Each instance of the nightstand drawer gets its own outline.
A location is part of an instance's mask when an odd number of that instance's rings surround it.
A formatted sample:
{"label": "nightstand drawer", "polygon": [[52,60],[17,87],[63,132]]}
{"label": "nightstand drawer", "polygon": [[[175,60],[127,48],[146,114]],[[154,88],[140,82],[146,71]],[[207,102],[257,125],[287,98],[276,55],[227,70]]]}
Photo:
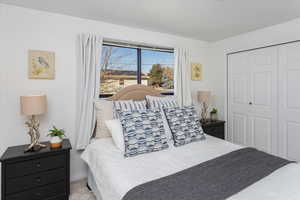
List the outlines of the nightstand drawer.
{"label": "nightstand drawer", "polygon": [[219,138],[224,139],[224,127],[222,124],[221,126],[217,126],[207,127],[204,128],[204,132],[209,135]]}
{"label": "nightstand drawer", "polygon": [[55,155],[43,158],[41,158],[25,161],[18,162],[10,164],[7,164],[6,171],[5,170],[6,176],[7,178],[11,178],[21,176],[27,175],[33,173],[35,173],[52,169],[65,167],[66,163],[66,156],[65,154],[61,154],[59,155]]}
{"label": "nightstand drawer", "polygon": [[6,190],[6,194],[10,194],[16,192],[18,192],[34,188],[40,186],[48,184],[66,180],[66,168],[61,168],[59,169],[51,170],[31,175],[15,178],[8,179],[6,182],[7,183]]}
{"label": "nightstand drawer", "polygon": [[38,187],[38,188],[22,192],[21,192],[17,194],[8,195],[6,198],[6,200],[43,200],[50,199],[61,194],[62,195],[67,195],[66,186],[66,181],[62,181],[64,182],[60,182],[52,184],[46,186]]}

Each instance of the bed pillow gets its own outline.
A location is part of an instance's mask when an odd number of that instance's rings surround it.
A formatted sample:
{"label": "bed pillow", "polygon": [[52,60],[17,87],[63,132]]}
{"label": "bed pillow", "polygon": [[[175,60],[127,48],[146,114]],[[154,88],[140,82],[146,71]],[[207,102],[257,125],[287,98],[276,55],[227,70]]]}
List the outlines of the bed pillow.
{"label": "bed pillow", "polygon": [[119,119],[115,119],[111,120],[106,120],[105,123],[112,136],[112,138],[116,146],[120,151],[124,152],[125,150],[124,138],[123,133],[122,127],[121,123]]}
{"label": "bed pillow", "polygon": [[146,105],[146,101],[139,101],[128,100],[124,101],[115,101],[113,102],[114,112],[114,118],[117,119],[119,118],[118,113],[118,112],[123,111],[139,110],[143,110],[147,108]]}
{"label": "bed pillow", "polygon": [[162,97],[151,96],[147,95],[146,97],[147,103],[152,110],[152,108],[169,107],[175,107],[179,106],[176,100],[176,97],[172,96],[168,96]]}
{"label": "bed pillow", "polygon": [[147,105],[146,100],[142,100],[144,101],[133,101],[133,106],[132,110],[143,110],[147,109]]}
{"label": "bed pillow", "polygon": [[205,139],[204,133],[202,128],[201,125],[199,116],[198,116],[194,106],[185,106],[183,107],[164,108],[165,113],[169,124],[169,126],[173,135],[174,144],[175,146],[179,146],[200,140]]}
{"label": "bed pillow", "polygon": [[163,150],[169,147],[167,138],[165,132],[164,128],[161,114],[160,109],[148,109],[144,110],[123,111],[119,112],[119,115],[123,130],[125,147],[125,151],[124,153],[125,157],[129,157],[134,156],[141,154],[146,153]]}
{"label": "bed pillow", "polygon": [[149,107],[149,108],[153,109],[154,108],[159,108],[161,109],[161,113],[164,125],[166,132],[167,138],[170,140],[174,139],[173,138],[171,131],[166,118],[165,114],[163,110],[163,107],[178,107],[178,104],[175,97],[171,96],[161,97],[149,96],[147,95],[146,97],[147,103]]}
{"label": "bed pillow", "polygon": [[95,138],[102,138],[111,137],[111,136],[110,132],[105,124],[105,120],[112,120],[113,118],[113,104],[111,101],[103,100],[97,100],[95,103],[96,113],[97,123],[95,135]]}
{"label": "bed pillow", "polygon": [[111,102],[113,103],[113,118],[116,119],[118,118],[118,111],[122,110],[126,111],[124,110],[130,110],[130,106],[132,102],[133,104],[133,101],[131,100],[125,100],[123,101],[115,101]]}
{"label": "bed pillow", "polygon": [[103,99],[95,101],[97,123],[95,135],[95,138],[102,138],[111,137],[111,134],[107,127],[105,123],[106,120],[111,120],[117,118],[116,115],[117,115],[115,109],[122,110],[130,110],[135,108],[138,109],[146,109],[146,103],[145,101],[141,102],[133,102],[132,100],[122,101],[112,101],[102,100]]}

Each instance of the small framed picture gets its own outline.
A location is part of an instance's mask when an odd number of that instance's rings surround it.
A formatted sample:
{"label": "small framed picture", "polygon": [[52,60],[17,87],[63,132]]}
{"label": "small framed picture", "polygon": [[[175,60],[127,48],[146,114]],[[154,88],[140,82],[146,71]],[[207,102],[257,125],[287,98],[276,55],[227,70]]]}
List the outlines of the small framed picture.
{"label": "small framed picture", "polygon": [[191,80],[196,81],[202,80],[202,64],[198,63],[192,63],[191,66]]}
{"label": "small framed picture", "polygon": [[28,53],[28,78],[31,79],[55,79],[55,53],[53,52],[47,51],[33,50],[29,50]]}

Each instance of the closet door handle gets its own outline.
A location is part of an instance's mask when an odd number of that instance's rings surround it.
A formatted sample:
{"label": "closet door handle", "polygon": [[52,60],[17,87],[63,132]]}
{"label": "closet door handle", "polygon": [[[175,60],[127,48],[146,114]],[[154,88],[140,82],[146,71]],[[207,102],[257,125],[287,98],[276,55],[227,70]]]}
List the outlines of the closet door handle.
{"label": "closet door handle", "polygon": [[252,102],[249,102],[249,105],[252,105]]}

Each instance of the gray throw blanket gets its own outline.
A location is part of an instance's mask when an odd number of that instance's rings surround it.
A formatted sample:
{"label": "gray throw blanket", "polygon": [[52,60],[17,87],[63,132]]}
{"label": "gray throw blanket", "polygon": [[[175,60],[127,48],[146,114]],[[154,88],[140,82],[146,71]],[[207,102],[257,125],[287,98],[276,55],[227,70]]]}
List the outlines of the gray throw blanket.
{"label": "gray throw blanket", "polygon": [[155,180],[149,182],[138,186],[129,191],[123,198],[123,200],[223,200],[239,192],[245,188],[267,176],[276,170],[292,162],[289,161],[251,148],[244,148],[224,155],[171,175]]}

